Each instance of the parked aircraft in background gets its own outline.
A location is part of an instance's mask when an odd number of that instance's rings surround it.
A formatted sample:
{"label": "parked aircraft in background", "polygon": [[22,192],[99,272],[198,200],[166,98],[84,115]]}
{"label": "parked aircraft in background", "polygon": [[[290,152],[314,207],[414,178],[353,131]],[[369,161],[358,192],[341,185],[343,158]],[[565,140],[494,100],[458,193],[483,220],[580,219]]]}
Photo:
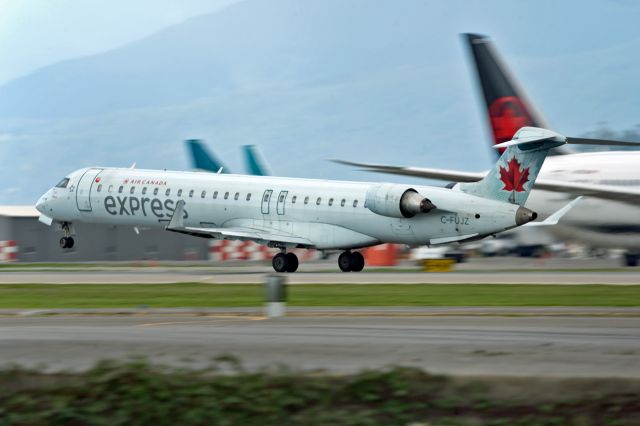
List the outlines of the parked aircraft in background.
{"label": "parked aircraft in background", "polygon": [[[185,141],[193,166],[194,170],[206,171],[218,173],[231,173],[229,169],[212,153],[210,152],[201,140],[195,139],[190,139]],[[259,176],[268,176],[272,174],[270,167],[257,147],[253,145],[242,146],[247,174]]]}
{"label": "parked aircraft in background", "polygon": [[[42,223],[58,225],[65,235],[59,240],[62,249],[74,246],[74,222],[153,227],[204,238],[250,240],[282,250],[273,257],[273,268],[279,272],[294,272],[298,267],[298,258],[289,248],[344,249],[337,262],[342,271],[361,271],[365,264],[361,253],[352,250],[387,242],[414,245],[433,245],[478,239],[526,224],[536,219],[536,213],[523,207],[548,151],[573,140],[544,129],[523,128],[508,142],[499,146],[507,148],[494,167],[485,178],[477,182],[458,184],[451,188],[382,183],[353,182],[189,172],[90,167],[73,172],[40,198],[36,205]],[[576,202],[571,202],[542,224],[554,224]]]}
{"label": "parked aircraft in background", "polygon": [[[640,159],[640,151],[615,151],[584,153],[572,153],[565,145],[550,152],[551,157],[546,160],[527,205],[544,216],[548,215],[577,195],[589,196],[580,202],[580,209],[573,209],[563,220],[561,225],[548,229],[558,237],[575,240],[595,248],[619,248],[627,250],[624,262],[629,266],[637,266],[640,259]],[[487,37],[469,34],[464,36],[468,43],[486,108],[486,115],[493,137],[492,144],[499,144],[509,139],[521,126],[544,126],[544,120],[528,100]],[[346,161],[338,161],[364,170],[460,182],[474,182],[484,178],[485,172],[476,173],[430,168],[394,166]],[[577,138],[577,142],[593,144],[587,140]],[[617,146],[628,146],[633,145],[621,142]]]}

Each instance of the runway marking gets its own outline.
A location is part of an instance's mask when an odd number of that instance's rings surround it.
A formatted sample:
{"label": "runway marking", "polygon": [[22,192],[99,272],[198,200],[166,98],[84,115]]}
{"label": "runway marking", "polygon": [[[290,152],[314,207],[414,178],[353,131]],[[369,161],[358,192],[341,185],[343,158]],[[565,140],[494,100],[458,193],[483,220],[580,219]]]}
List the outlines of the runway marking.
{"label": "runway marking", "polygon": [[152,327],[168,325],[180,325],[203,324],[214,324],[224,322],[236,321],[240,320],[255,321],[261,321],[269,318],[261,316],[249,317],[244,317],[222,316],[212,317],[212,318],[208,320],[199,320],[191,321],[193,320],[176,321],[158,322],[141,324],[137,324],[136,327]]}

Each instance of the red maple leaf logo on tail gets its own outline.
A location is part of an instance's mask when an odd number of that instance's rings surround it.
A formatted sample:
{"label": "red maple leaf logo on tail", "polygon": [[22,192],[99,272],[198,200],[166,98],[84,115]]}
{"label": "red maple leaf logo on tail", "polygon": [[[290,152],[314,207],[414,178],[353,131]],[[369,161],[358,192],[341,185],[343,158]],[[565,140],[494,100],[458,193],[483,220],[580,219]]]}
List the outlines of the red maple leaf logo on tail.
{"label": "red maple leaf logo on tail", "polygon": [[504,184],[503,190],[510,191],[521,192],[525,191],[523,186],[529,179],[529,167],[525,168],[521,171],[520,169],[521,165],[514,156],[507,164],[509,168],[500,167],[500,179]]}

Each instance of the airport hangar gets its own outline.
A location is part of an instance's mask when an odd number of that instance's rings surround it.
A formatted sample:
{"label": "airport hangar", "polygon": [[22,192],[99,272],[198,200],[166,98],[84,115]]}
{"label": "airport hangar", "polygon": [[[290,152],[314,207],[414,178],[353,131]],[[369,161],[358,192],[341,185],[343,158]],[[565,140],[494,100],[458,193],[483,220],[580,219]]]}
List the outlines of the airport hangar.
{"label": "airport hangar", "polygon": [[78,237],[74,248],[62,250],[59,246],[59,240],[63,233],[53,226],[49,227],[38,221],[39,213],[33,206],[0,206],[0,262],[18,261],[23,262],[107,261],[182,260],[207,260],[211,257],[209,240],[156,229],[140,229],[140,234],[136,234],[133,227],[74,223]]}

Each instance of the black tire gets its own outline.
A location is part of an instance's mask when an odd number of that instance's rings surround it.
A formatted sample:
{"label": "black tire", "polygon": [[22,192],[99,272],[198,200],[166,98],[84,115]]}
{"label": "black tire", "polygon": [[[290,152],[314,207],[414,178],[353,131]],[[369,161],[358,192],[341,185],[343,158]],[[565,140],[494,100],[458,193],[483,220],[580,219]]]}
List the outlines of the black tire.
{"label": "black tire", "polygon": [[273,257],[272,261],[272,265],[275,271],[278,272],[285,272],[287,269],[287,258],[285,254],[283,253],[278,253]]}
{"label": "black tire", "polygon": [[359,252],[355,252],[351,253],[351,270],[354,272],[358,272],[362,271],[365,265],[365,261],[363,255]]}
{"label": "black tire", "polygon": [[68,245],[67,238],[68,237],[62,237],[61,239],[60,237],[59,244],[60,248],[67,248],[67,243]]}
{"label": "black tire", "polygon": [[296,271],[298,269],[299,263],[297,256],[293,253],[287,253],[286,256],[286,272],[292,273]]}
{"label": "black tire", "polygon": [[637,267],[638,265],[640,255],[633,253],[625,253],[625,265],[631,267]]}
{"label": "black tire", "polygon": [[70,248],[69,249],[74,247],[74,239],[71,237],[67,237],[67,244],[66,248]]}
{"label": "black tire", "polygon": [[349,272],[352,270],[352,266],[351,253],[349,252],[344,252],[342,253],[341,253],[338,259],[338,265],[341,271],[344,272]]}

